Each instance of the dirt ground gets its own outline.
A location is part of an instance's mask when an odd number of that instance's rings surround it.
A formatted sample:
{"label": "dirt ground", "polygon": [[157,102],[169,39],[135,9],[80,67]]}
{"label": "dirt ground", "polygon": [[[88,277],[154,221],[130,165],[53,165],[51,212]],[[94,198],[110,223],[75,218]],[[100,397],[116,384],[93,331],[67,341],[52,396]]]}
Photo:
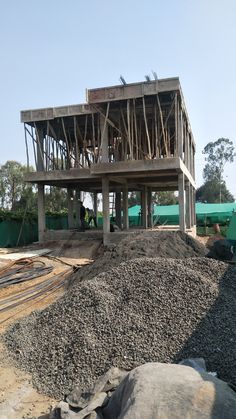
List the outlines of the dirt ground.
{"label": "dirt ground", "polygon": [[[2,343],[0,343],[0,419],[32,419],[36,418],[45,419],[49,417],[48,414],[56,401],[48,397],[38,393],[32,386],[31,376],[15,367],[12,361],[9,357]],[[69,269],[69,265],[76,265],[80,266],[90,263],[96,258],[101,242],[97,241],[81,243],[64,241],[59,242],[52,242],[44,243],[43,248],[53,249],[49,256],[43,256],[36,259],[42,261],[48,266],[53,266],[53,271],[48,275],[0,289],[0,302],[7,298],[25,291],[30,287],[43,282],[53,276],[59,273]],[[46,294],[37,298],[33,301],[27,302],[0,315],[0,335],[13,323],[20,318],[30,314],[33,310],[41,310],[62,296],[65,291],[65,286],[54,292]],[[42,247],[38,243],[24,248],[14,249],[0,249],[0,269],[7,265],[8,261],[1,259],[1,254],[11,253],[17,251],[23,252],[32,251]]]}

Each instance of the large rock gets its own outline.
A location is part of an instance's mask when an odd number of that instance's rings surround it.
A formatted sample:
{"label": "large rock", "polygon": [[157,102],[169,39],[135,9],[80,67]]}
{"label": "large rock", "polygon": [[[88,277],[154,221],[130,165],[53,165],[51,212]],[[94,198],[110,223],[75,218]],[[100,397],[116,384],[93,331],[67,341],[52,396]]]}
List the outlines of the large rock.
{"label": "large rock", "polygon": [[103,410],[104,419],[193,419],[236,419],[236,393],[224,382],[204,372],[200,373],[192,368],[186,366],[156,363],[147,363],[131,371],[121,383],[110,399],[108,404]]}

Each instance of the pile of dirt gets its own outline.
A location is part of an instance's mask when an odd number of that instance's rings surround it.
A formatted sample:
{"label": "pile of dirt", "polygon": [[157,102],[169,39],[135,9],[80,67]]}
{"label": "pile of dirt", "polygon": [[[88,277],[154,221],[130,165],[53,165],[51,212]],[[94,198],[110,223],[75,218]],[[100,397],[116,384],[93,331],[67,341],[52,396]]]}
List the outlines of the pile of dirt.
{"label": "pile of dirt", "polygon": [[57,398],[61,398],[77,384],[86,389],[101,375],[109,369],[112,365],[128,369],[150,361],[169,362],[177,362],[181,359],[189,357],[205,357],[208,370],[217,371],[220,377],[236,384],[236,360],[234,355],[236,348],[236,268],[219,261],[203,258],[178,259],[155,258],[140,258],[123,263],[107,272],[102,273],[93,279],[81,282],[70,289],[63,298],[41,312],[36,312],[13,325],[4,336],[5,343],[21,367],[32,373],[34,384],[38,390]]}
{"label": "pile of dirt", "polygon": [[180,231],[163,231],[149,232],[147,231],[130,235],[121,241],[118,245],[108,249],[92,264],[81,269],[76,276],[76,280],[92,279],[95,275],[108,270],[112,267],[119,265],[121,262],[135,258],[146,257],[177,258],[184,258],[204,256],[206,255],[208,251],[204,245],[187,234]]}

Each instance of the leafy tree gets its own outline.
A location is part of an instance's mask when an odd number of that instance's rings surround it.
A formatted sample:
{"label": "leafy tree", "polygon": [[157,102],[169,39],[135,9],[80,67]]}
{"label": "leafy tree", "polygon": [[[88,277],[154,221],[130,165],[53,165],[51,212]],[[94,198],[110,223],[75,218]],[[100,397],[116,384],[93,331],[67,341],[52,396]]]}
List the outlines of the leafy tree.
{"label": "leafy tree", "polygon": [[201,187],[197,189],[196,194],[196,199],[198,202],[217,203],[219,202],[219,197],[221,194],[221,202],[234,202],[234,198],[227,188],[225,182],[223,181],[219,184],[220,183],[216,180],[210,180],[206,182],[201,186]]}
{"label": "leafy tree", "polygon": [[[152,201],[154,204],[161,205],[172,205],[177,203],[177,199],[173,191],[161,191],[159,192],[153,192],[152,195]],[[128,198],[129,206],[140,205],[141,201],[141,194],[138,190],[138,192],[130,192]]]}
{"label": "leafy tree", "polygon": [[227,163],[233,163],[235,155],[233,142],[226,138],[220,138],[214,142],[209,142],[204,148],[203,152],[206,156],[205,161],[207,162],[204,168],[203,172],[203,176],[205,181],[213,180],[218,180],[219,182],[223,180],[223,176],[224,168]]}
{"label": "leafy tree", "polygon": [[214,142],[209,142],[204,149],[202,153],[206,155],[205,159],[206,163],[203,172],[204,183],[197,191],[196,197],[198,201],[205,202],[213,203],[220,202],[234,202],[234,198],[227,188],[223,176],[225,165],[234,161],[235,153],[234,146],[232,141],[226,138],[220,138]]}
{"label": "leafy tree", "polygon": [[[33,187],[25,184],[23,179],[25,174],[27,170],[27,167],[16,161],[10,161],[10,160],[0,167],[0,183],[1,203],[2,207],[6,207],[10,209],[10,210],[14,210],[18,208],[19,203],[24,195],[26,196],[28,192]],[[33,167],[29,169],[33,171]]]}
{"label": "leafy tree", "polygon": [[135,206],[136,205],[140,205],[141,201],[141,194],[138,190],[137,192],[135,191],[131,191],[133,192],[129,192],[128,197],[128,203],[129,207]]}
{"label": "leafy tree", "polygon": [[58,212],[62,210],[67,209],[68,204],[67,197],[67,193],[65,189],[53,186],[52,186],[47,190],[45,192],[45,202],[46,210],[49,211],[54,212]]}
{"label": "leafy tree", "polygon": [[159,205],[173,205],[177,203],[177,199],[173,191],[162,191],[158,192],[157,191],[154,195],[153,193],[153,202]]}

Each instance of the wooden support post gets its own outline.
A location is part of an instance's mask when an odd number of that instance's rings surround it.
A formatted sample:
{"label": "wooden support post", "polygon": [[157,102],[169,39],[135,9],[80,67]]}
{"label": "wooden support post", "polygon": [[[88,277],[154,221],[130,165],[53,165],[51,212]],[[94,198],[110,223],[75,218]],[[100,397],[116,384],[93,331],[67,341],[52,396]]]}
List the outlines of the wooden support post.
{"label": "wooden support post", "polygon": [[116,223],[120,229],[122,227],[122,223],[121,210],[121,192],[116,192],[115,199],[115,209],[116,219]]}
{"label": "wooden support post", "polygon": [[68,206],[68,228],[70,229],[74,228],[74,216],[73,212],[74,206],[74,192],[72,188],[67,188],[67,192]]}
{"label": "wooden support post", "polygon": [[129,224],[128,207],[128,187],[126,183],[123,188],[123,228],[124,230],[128,230],[129,228]]}
{"label": "wooden support post", "polygon": [[189,181],[187,181],[186,186],[186,228],[189,229],[192,227],[192,199],[191,190],[191,186]]}
{"label": "wooden support post", "polygon": [[185,207],[186,207],[185,203],[185,199],[184,180],[184,174],[182,173],[181,172],[178,176],[178,192],[179,210],[179,222],[180,230],[184,232],[186,231],[185,214]]}
{"label": "wooden support post", "polygon": [[142,225],[144,229],[146,229],[148,225],[147,220],[147,188],[146,185],[141,193],[141,207],[142,221]]}
{"label": "wooden support post", "polygon": [[103,213],[103,239],[105,245],[105,243],[107,234],[110,233],[110,220],[109,201],[109,178],[104,176],[102,179],[102,193]]}
{"label": "wooden support post", "polygon": [[45,200],[44,189],[44,185],[40,184],[38,184],[38,238],[39,242],[43,242],[44,240],[44,234],[46,230],[45,208]]}

